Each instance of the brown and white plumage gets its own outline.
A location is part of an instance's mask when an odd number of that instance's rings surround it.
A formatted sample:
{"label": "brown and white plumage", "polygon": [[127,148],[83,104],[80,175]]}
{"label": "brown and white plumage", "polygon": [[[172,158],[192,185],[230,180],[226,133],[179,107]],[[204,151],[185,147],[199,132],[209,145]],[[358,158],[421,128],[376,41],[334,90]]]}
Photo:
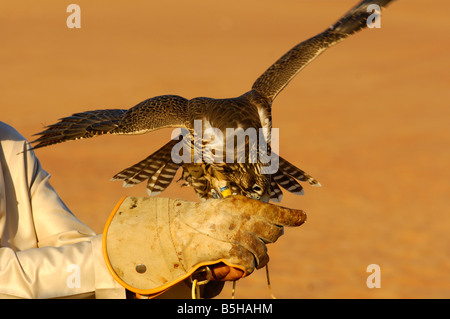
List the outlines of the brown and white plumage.
{"label": "brown and white plumage", "polygon": [[[79,113],[61,119],[58,123],[48,126],[35,141],[34,149],[62,142],[92,137],[105,134],[144,134],[160,128],[179,127],[187,129],[190,135],[194,133],[194,120],[202,120],[203,125],[217,128],[225,133],[226,128],[258,129],[263,128],[270,129],[272,125],[271,112],[272,103],[276,97],[293,78],[299,72],[328,48],[366,27],[368,17],[373,12],[367,12],[367,8],[371,3],[384,7],[393,0],[366,0],[361,2],[325,31],[295,46],[264,72],[254,83],[251,90],[239,97],[226,99],[216,99],[201,97],[188,100],[180,96],[170,95],[159,96],[148,99],[127,110],[101,110]],[[220,197],[219,187],[225,183],[233,193],[280,201],[282,194],[281,187],[295,194],[303,194],[303,188],[298,181],[307,182],[313,185],[320,185],[314,178],[280,157],[278,171],[272,174],[261,174],[262,163],[208,163],[204,161],[200,163],[178,164],[172,160],[171,151],[178,140],[171,140],[157,151],[142,161],[116,174],[112,179],[123,180],[126,186],[132,186],[146,180],[148,193],[154,195],[163,191],[172,181],[178,169],[183,168],[182,178],[186,184],[193,186],[200,198]]]}

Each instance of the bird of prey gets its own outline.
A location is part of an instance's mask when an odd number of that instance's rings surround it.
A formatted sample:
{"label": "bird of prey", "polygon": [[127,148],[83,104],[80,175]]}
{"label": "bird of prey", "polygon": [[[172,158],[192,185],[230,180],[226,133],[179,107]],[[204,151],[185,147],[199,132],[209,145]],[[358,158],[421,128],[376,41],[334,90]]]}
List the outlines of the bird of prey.
{"label": "bird of prey", "polygon": [[[371,4],[380,8],[384,7],[393,0],[364,0],[349,11],[335,23],[324,31],[313,37],[296,45],[265,71],[254,83],[249,91],[237,97],[221,99],[202,97],[188,99],[175,95],[156,96],[143,101],[129,109],[107,109],[82,112],[60,119],[58,123],[47,126],[35,141],[34,149],[66,141],[93,137],[105,134],[141,134],[164,128],[183,128],[185,133],[181,135],[183,141],[187,136],[192,154],[200,150],[210,143],[225,149],[227,137],[235,139],[227,134],[227,128],[241,129],[245,131],[250,128],[265,132],[264,140],[268,145],[267,154],[271,153],[270,134],[272,126],[271,109],[273,101],[288,83],[306,66],[327,49],[366,27],[374,11],[370,9]],[[249,161],[251,146],[248,137],[244,143],[244,160],[236,161],[236,154],[232,163],[224,161],[213,161],[204,158],[200,161],[174,161],[174,148],[182,140],[174,138],[144,160],[116,174],[112,179],[124,181],[124,186],[131,186],[147,180],[147,191],[149,195],[155,195],[165,190],[172,181],[178,169],[182,167],[182,178],[186,185],[192,186],[200,199],[217,198],[232,194],[239,194],[265,201],[280,201],[282,194],[281,187],[295,194],[303,194],[303,188],[298,181],[307,182],[312,185],[320,185],[318,181],[283,158],[279,157],[278,170],[266,174],[261,170],[268,165],[257,156],[257,160]],[[201,133],[212,127],[223,133],[221,138],[202,138],[200,143],[194,143],[196,121],[201,121]]]}

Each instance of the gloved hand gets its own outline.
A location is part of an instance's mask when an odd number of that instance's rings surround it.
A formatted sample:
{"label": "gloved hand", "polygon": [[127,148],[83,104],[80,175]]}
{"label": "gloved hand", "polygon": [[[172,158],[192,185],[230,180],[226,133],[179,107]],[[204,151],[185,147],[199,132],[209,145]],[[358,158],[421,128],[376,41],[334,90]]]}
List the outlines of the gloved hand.
{"label": "gloved hand", "polygon": [[240,196],[232,196],[222,199],[214,199],[199,203],[167,198],[127,197],[117,205],[106,226],[104,234],[104,250],[106,262],[114,277],[127,289],[142,295],[157,295],[190,276],[198,269],[204,266],[227,265],[241,270],[244,277],[267,264],[269,259],[265,244],[275,242],[283,233],[283,226],[300,226],[306,219],[306,215],[303,211],[285,208]]}

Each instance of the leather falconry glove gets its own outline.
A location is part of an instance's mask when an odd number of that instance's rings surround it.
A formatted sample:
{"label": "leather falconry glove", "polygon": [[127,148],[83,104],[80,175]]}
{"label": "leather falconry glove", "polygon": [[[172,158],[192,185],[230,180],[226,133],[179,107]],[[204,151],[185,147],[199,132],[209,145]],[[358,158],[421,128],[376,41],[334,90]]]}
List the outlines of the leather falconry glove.
{"label": "leather falconry glove", "polygon": [[281,207],[251,199],[240,195],[219,199],[212,199],[199,203],[176,199],[141,197],[126,197],[117,204],[106,225],[103,235],[103,249],[107,266],[116,280],[127,289],[140,295],[157,296],[181,281],[188,278],[199,268],[222,263],[243,270],[243,277],[266,265],[269,260],[265,243],[274,243],[283,233],[283,226],[300,226],[306,219],[306,215],[303,211]]}

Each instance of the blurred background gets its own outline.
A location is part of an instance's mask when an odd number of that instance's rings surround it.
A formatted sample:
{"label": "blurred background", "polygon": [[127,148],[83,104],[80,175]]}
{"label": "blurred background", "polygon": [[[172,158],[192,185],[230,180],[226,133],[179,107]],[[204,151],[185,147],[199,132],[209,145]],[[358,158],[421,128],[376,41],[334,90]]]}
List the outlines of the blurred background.
{"label": "blurred background", "polygon": [[[285,193],[281,205],[306,210],[309,220],[299,228],[287,229],[277,243],[268,245],[273,292],[279,298],[450,298],[450,201],[449,196],[450,120],[450,40],[449,2],[445,0],[423,1],[396,1],[381,15],[381,29],[368,29],[331,48],[300,73],[273,103],[273,127],[280,128],[280,155],[317,178],[324,185],[320,188],[305,187],[305,196],[300,197]],[[147,98],[164,94],[175,94],[190,98],[201,96],[220,98],[237,96],[249,90],[254,80],[292,46],[324,30],[355,4],[358,0],[258,0],[215,2],[205,0],[175,1],[74,1],[81,7],[81,29],[69,29],[66,24],[68,0],[0,0],[0,120],[12,125],[28,139],[59,118],[81,111],[111,108],[127,109]],[[145,196],[145,184],[129,189],[109,180],[115,173],[143,159],[164,144],[170,137],[171,130],[162,130],[141,136],[108,136],[56,145],[35,151],[43,166],[52,176],[51,182],[61,197],[78,218],[100,234],[114,205],[124,196]],[[236,298],[269,298],[263,269],[237,283]],[[175,183],[159,196],[197,200],[192,190]],[[368,289],[366,267],[377,263],[381,270],[381,288]],[[226,285],[220,298],[231,297],[231,285]]]}

